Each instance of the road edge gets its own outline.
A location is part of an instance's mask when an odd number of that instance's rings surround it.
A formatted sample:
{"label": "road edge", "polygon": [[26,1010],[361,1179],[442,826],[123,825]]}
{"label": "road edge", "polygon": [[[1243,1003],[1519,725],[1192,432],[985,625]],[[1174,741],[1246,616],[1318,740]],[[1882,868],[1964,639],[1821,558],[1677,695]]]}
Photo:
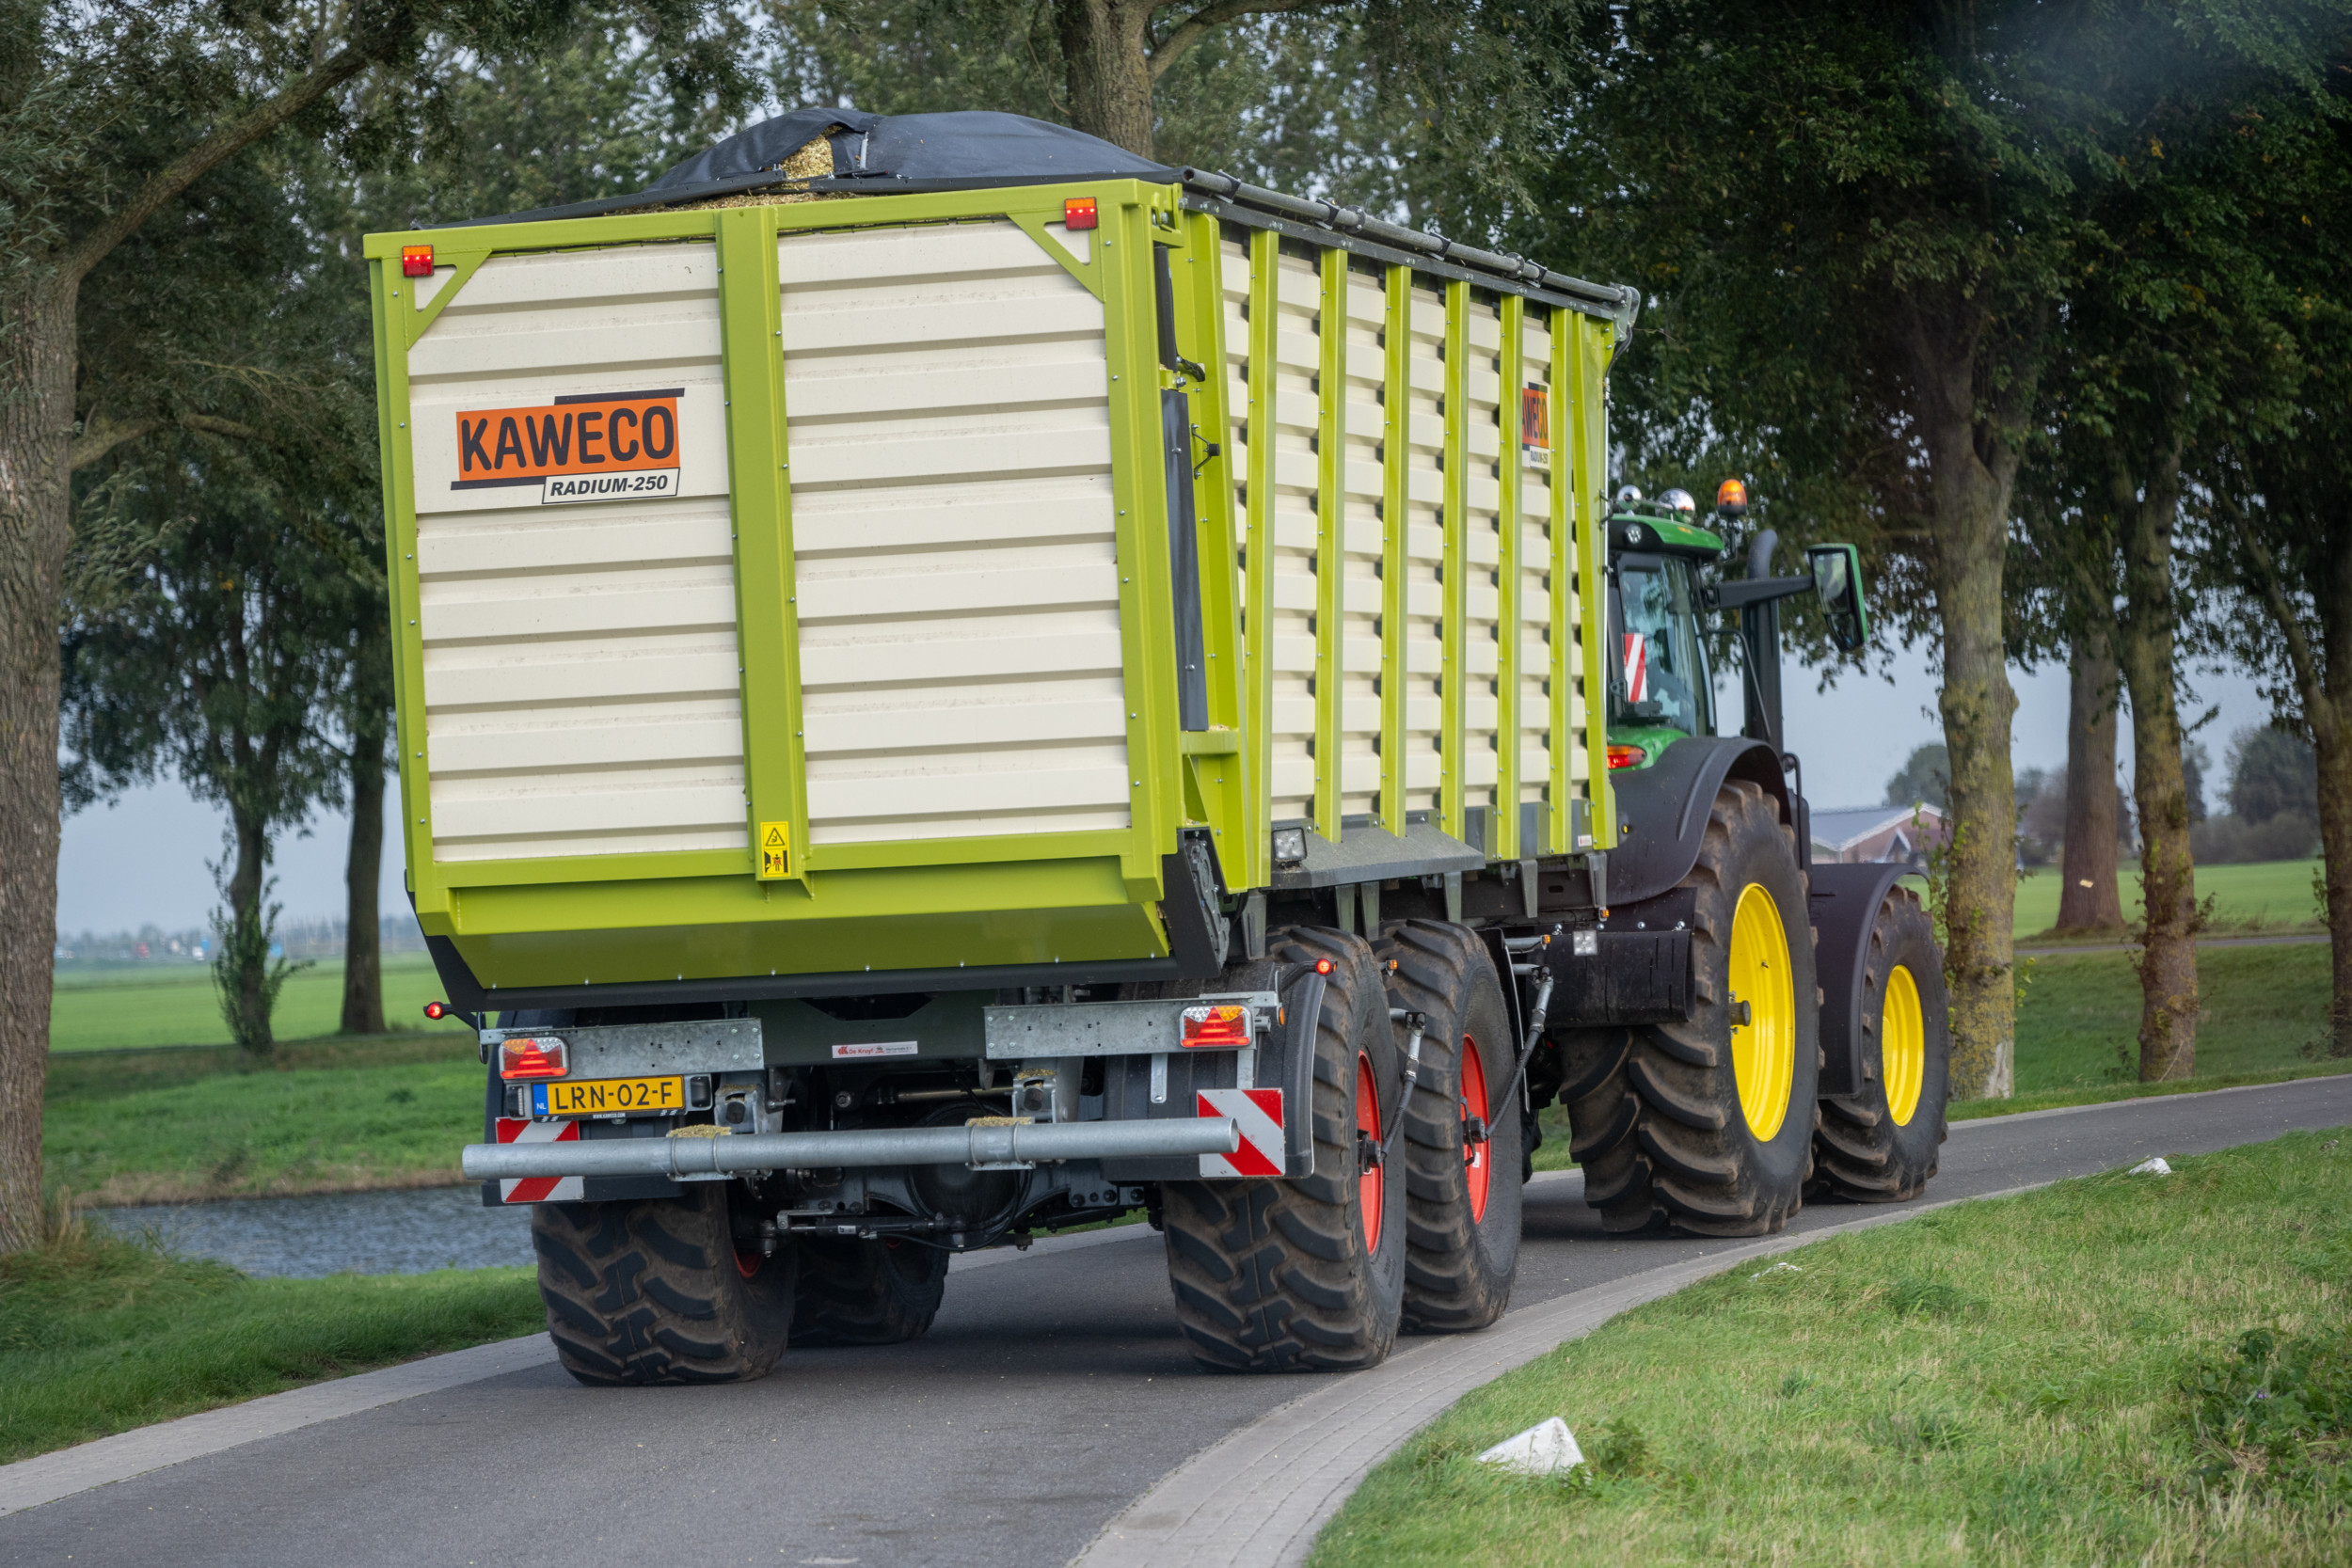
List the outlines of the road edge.
{"label": "road edge", "polygon": [[1802,1233],[1782,1235],[1658,1268],[1516,1311],[1480,1334],[1434,1340],[1374,1370],[1331,1382],[1253,1420],[1172,1471],[1119,1514],[1071,1562],[1070,1568],[1293,1568],[1305,1560],[1318,1533],[1376,1465],[1463,1396],[1629,1310],[1734,1268],[1836,1235],[1905,1221],[1944,1208],[2016,1196],[2055,1184],[2056,1180],[1881,1212]]}

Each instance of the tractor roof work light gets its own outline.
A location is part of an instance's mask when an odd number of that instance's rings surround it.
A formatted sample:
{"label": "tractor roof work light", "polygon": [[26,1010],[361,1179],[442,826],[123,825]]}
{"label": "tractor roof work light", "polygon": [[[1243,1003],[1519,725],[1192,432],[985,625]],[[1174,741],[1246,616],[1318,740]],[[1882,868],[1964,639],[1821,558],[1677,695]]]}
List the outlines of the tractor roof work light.
{"label": "tractor roof work light", "polygon": [[1743,515],[1748,509],[1749,498],[1744,483],[1736,477],[1723,482],[1718,490],[1716,500],[1716,510],[1721,515],[1734,516]]}

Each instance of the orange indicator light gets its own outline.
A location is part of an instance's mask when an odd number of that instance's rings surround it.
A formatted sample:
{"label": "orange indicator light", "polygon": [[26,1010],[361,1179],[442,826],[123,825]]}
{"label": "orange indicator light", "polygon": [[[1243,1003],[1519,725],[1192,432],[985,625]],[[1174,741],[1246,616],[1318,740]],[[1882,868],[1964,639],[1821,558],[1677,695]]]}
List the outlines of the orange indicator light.
{"label": "orange indicator light", "polygon": [[432,276],[435,270],[434,248],[430,245],[403,246],[402,257],[402,271],[405,277],[423,277]]}
{"label": "orange indicator light", "polygon": [[1065,228],[1071,230],[1092,230],[1098,227],[1098,214],[1096,198],[1074,198],[1065,200]]}

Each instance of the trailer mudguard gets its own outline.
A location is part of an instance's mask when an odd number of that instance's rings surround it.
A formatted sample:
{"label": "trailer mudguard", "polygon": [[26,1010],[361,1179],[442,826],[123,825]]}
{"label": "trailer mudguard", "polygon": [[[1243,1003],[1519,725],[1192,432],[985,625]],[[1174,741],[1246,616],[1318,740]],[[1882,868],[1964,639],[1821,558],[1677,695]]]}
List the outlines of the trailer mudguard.
{"label": "trailer mudguard", "polygon": [[1838,1099],[1863,1093],[1862,1031],[1863,980],[1868,942],[1880,910],[1891,888],[1916,868],[1903,863],[1815,863],[1810,874],[1810,916],[1817,934],[1816,964],[1825,1002],[1820,1014],[1820,1040],[1824,1056],[1820,1077],[1820,1094]]}
{"label": "trailer mudguard", "polygon": [[1727,777],[1744,778],[1759,785],[1778,802],[1784,823],[1798,824],[1786,778],[1771,746],[1749,737],[1688,737],[1671,744],[1650,767],[1613,774],[1620,834],[1608,858],[1605,904],[1616,908],[1658,896],[1677,885],[1695,864],[1715,794]]}

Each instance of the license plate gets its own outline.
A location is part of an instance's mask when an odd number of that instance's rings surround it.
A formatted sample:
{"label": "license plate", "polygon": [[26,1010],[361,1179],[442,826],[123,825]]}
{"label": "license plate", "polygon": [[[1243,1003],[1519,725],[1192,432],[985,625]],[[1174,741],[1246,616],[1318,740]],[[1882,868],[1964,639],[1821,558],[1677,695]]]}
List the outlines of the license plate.
{"label": "license plate", "polygon": [[580,1081],[555,1081],[533,1085],[534,1113],[542,1117],[565,1117],[675,1112],[685,1110],[683,1077],[675,1076]]}

